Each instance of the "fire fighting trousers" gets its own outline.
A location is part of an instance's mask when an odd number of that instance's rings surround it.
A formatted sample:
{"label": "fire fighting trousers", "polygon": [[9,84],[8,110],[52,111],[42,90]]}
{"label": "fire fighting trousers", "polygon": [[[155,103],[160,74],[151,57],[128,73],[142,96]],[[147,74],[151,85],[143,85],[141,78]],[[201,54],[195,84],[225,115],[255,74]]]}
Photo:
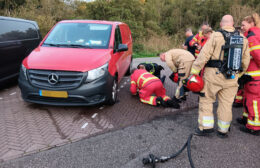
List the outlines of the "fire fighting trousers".
{"label": "fire fighting trousers", "polygon": [[[252,82],[248,82],[245,86],[244,103],[244,111],[243,116],[246,117],[247,117],[247,121],[246,127],[253,130],[260,130],[260,81],[250,81]],[[247,113],[247,116],[246,115]]]}
{"label": "fire fighting trousers", "polygon": [[[139,93],[140,101],[143,103],[152,105],[156,106],[157,105],[156,98],[158,97],[162,97],[164,101],[166,101],[170,99],[167,95],[166,97],[166,91],[161,81],[160,80],[152,82],[141,89],[140,89]],[[154,95],[156,96],[153,96]]]}
{"label": "fire fighting trousers", "polygon": [[216,96],[218,97],[218,101],[217,116],[218,120],[217,123],[218,127],[218,131],[222,132],[223,133],[227,133],[229,129],[232,119],[232,104],[234,100],[234,98],[237,92],[238,88],[236,85],[227,87],[223,87],[223,85],[215,83],[210,82],[206,80],[204,80],[204,87],[202,91],[200,92],[206,93],[204,97],[200,96],[199,107],[199,116],[198,121],[200,130],[208,129],[212,129],[214,126],[213,104],[216,100]]}
{"label": "fire fighting trousers", "polygon": [[177,90],[176,88],[175,96],[177,99],[182,98],[185,94],[183,86],[183,80],[189,77],[191,69],[191,67],[194,61],[190,61],[188,62],[180,63],[178,69],[178,77],[179,75]]}

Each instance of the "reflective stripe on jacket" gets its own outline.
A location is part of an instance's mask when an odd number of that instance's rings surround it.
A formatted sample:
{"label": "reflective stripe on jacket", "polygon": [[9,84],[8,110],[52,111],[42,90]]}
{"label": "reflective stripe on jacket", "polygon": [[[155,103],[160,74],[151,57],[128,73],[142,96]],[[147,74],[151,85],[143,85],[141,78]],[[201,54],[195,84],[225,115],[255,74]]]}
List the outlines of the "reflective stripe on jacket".
{"label": "reflective stripe on jacket", "polygon": [[[195,43],[197,43],[197,44],[202,46],[202,41],[204,40],[201,40],[205,38],[204,37],[202,34],[202,31],[198,31],[200,32],[196,34],[190,42],[189,41],[190,46],[194,46]],[[197,58],[200,52],[200,50],[195,49],[195,54],[196,58]]]}

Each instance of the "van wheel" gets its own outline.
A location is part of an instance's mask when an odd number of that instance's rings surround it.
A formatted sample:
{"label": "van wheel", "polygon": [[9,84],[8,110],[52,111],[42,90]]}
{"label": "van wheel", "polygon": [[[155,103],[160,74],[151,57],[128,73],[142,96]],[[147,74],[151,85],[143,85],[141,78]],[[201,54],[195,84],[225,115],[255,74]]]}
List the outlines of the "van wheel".
{"label": "van wheel", "polygon": [[117,91],[118,87],[118,83],[117,82],[116,77],[113,79],[111,91],[108,96],[107,104],[110,105],[114,105],[116,103],[118,95]]}
{"label": "van wheel", "polygon": [[131,75],[131,71],[132,63],[132,59],[131,57],[131,61],[125,76],[127,76]]}

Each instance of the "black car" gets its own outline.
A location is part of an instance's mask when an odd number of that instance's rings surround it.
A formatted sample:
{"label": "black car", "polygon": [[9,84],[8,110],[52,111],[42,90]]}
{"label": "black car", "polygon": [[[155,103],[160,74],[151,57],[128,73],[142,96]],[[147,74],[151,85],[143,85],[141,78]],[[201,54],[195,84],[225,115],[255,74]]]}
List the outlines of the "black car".
{"label": "black car", "polygon": [[37,47],[42,39],[40,34],[38,24],[34,21],[26,20],[22,19],[7,17],[0,16],[0,72],[0,83],[14,77],[18,76],[22,60],[31,53],[31,51]]}

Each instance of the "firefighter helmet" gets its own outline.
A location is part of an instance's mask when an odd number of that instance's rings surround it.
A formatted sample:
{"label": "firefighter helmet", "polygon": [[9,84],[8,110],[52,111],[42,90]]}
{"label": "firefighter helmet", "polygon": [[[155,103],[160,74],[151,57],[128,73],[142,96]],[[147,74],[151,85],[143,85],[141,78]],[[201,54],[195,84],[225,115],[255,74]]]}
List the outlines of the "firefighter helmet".
{"label": "firefighter helmet", "polygon": [[189,90],[193,92],[199,92],[203,89],[204,85],[203,79],[198,75],[190,75],[185,81],[184,79],[184,83],[183,81],[185,87]]}

